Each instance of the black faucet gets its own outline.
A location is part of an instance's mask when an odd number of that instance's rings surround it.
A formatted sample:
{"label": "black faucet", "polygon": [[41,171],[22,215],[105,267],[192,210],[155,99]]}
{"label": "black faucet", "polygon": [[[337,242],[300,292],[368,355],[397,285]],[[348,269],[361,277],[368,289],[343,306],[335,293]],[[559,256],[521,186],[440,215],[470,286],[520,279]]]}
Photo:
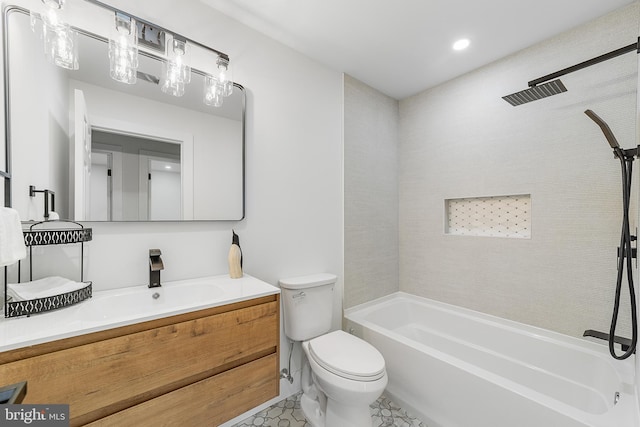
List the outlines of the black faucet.
{"label": "black faucet", "polygon": [[[582,337],[592,337],[603,340],[609,341],[610,337],[610,334],[594,330],[585,330]],[[633,340],[615,335],[613,341],[621,345],[621,349],[625,352],[629,350],[632,344],[632,341]],[[636,353],[635,348],[633,353]]]}
{"label": "black faucet", "polygon": [[160,275],[160,271],[164,269],[163,261],[160,257],[161,253],[160,249],[149,249],[149,283],[148,288],[161,287]]}

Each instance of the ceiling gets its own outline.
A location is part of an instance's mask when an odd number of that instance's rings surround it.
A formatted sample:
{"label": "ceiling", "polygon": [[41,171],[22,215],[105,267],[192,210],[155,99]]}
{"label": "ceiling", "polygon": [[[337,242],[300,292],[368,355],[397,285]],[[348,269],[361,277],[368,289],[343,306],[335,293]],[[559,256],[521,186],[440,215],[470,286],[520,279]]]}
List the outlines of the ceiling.
{"label": "ceiling", "polygon": [[[345,72],[393,98],[402,99],[484,65],[638,0],[538,0],[531,2],[508,0],[200,0],[201,2],[266,35],[336,70]],[[472,44],[465,51],[453,51],[451,45],[460,38],[469,38]]]}

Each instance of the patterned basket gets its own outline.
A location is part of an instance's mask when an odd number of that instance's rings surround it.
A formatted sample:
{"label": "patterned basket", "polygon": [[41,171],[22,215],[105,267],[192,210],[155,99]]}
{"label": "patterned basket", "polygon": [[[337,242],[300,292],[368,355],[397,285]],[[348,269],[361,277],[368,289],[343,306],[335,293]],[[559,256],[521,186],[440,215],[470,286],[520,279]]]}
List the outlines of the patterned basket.
{"label": "patterned basket", "polygon": [[57,295],[30,300],[11,302],[5,303],[5,317],[14,317],[39,313],[58,309],[73,305],[92,297],[92,282],[85,282],[86,286],[77,290]]}

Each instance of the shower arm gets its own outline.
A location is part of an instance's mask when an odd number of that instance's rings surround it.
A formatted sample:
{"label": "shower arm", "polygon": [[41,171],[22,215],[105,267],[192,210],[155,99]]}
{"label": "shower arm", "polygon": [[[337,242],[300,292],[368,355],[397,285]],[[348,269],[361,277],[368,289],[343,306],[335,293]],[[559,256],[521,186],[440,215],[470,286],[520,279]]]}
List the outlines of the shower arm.
{"label": "shower arm", "polygon": [[593,58],[572,66],[536,79],[528,82],[528,87],[534,87],[540,84],[579,70],[616,57],[635,50],[636,52],[640,54],[639,44],[640,46],[640,36],[637,42]]}

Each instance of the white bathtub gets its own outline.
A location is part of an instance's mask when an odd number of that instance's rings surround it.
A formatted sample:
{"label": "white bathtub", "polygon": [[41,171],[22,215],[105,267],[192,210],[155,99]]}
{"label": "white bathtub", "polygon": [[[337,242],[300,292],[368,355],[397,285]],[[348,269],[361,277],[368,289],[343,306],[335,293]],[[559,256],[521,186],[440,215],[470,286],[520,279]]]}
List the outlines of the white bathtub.
{"label": "white bathtub", "polygon": [[54,311],[35,314],[29,317],[5,318],[0,310],[0,352],[51,341],[180,314],[233,303],[279,293],[279,288],[245,274],[241,279],[230,279],[228,275],[214,276],[163,283],[161,287],[151,288],[144,285],[94,292],[91,298],[75,305]]}
{"label": "white bathtub", "polygon": [[346,310],[347,328],[379,349],[385,358],[389,381],[387,395],[425,421],[430,427],[640,427],[634,383],[634,357],[620,362],[610,357],[606,346],[400,292],[386,297]]}

